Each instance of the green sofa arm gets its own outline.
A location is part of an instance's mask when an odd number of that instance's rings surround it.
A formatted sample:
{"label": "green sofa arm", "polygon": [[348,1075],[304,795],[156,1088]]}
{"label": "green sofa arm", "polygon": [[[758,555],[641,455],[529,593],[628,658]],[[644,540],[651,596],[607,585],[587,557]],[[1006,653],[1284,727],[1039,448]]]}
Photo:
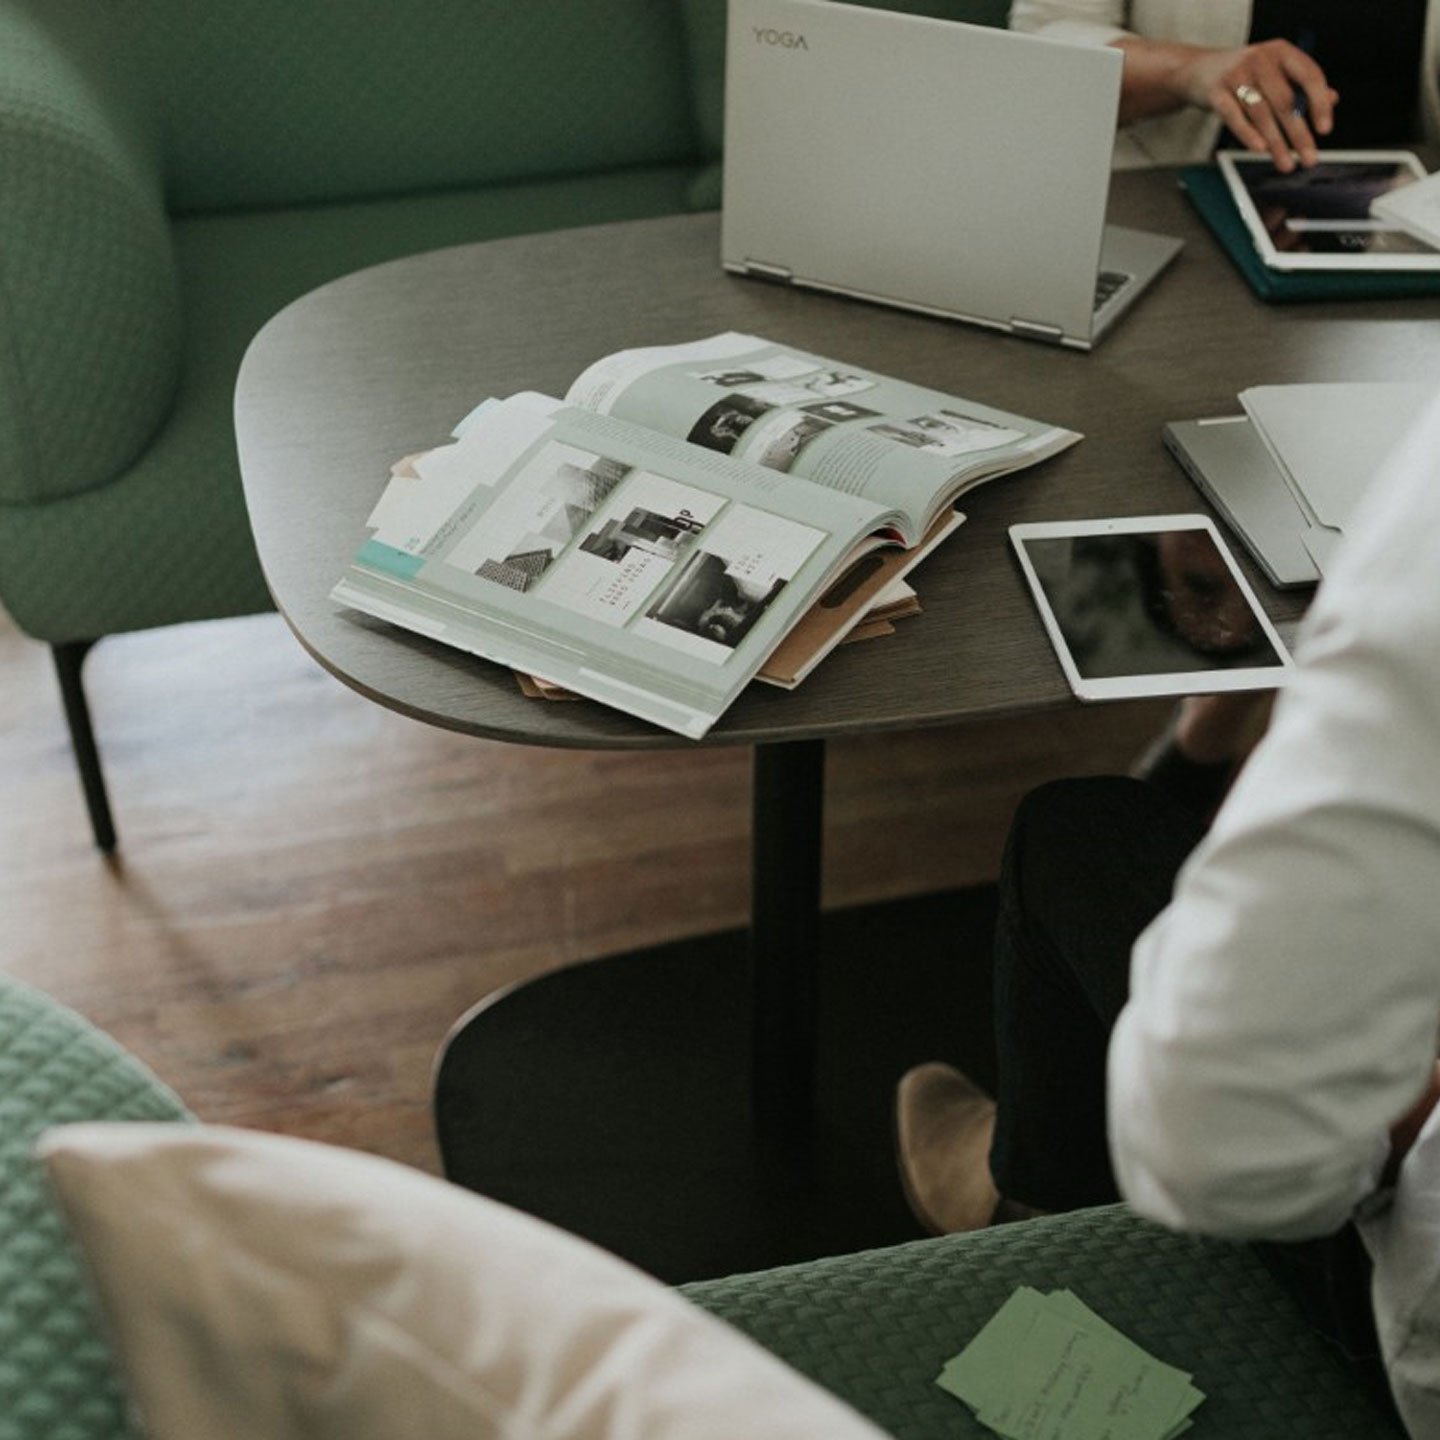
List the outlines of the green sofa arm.
{"label": "green sofa arm", "polygon": [[125,50],[106,22],[106,7],[69,1],[0,0],[0,482],[0,504],[23,504],[59,497],[102,485],[133,462],[165,415],[176,390],[180,359],[180,304],[159,168],[147,139],[138,97],[127,92]]}
{"label": "green sofa arm", "polygon": [[[869,1417],[899,1440],[993,1440],[993,1434],[933,1382],[942,1362],[963,1348],[1017,1287],[1071,1288],[1131,1339],[1164,1360],[1193,1368],[1206,1398],[1193,1433],[1224,1440],[1404,1440],[1335,1348],[1320,1338],[1250,1247],[1174,1234],[1140,1220],[1118,1205],[687,1285],[682,1293]],[[122,1403],[119,1378],[66,1226],[32,1154],[36,1139],[51,1126],[87,1120],[194,1120],[181,1101],[119,1044],[49,997],[0,972],[0,1332],[0,1419],[0,1440],[139,1440]],[[403,1248],[388,1257],[381,1242],[374,1261],[387,1270],[403,1262]]]}
{"label": "green sofa arm", "polygon": [[52,1125],[88,1120],[185,1121],[191,1118],[178,1098],[118,1043],[48,997],[0,971],[0,1253],[0,1440],[144,1440],[130,1422],[108,1343],[97,1326],[84,1273],[32,1152],[37,1137]]}

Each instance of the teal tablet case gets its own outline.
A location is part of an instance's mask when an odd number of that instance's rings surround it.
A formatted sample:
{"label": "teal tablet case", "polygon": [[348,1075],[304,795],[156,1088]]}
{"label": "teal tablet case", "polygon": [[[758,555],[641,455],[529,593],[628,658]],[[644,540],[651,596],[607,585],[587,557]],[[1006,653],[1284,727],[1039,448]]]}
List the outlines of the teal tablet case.
{"label": "teal tablet case", "polygon": [[1396,298],[1440,295],[1440,272],[1278,271],[1267,266],[1260,257],[1219,170],[1213,166],[1189,166],[1180,171],[1180,185],[1236,267],[1261,299],[1270,303],[1357,299]]}

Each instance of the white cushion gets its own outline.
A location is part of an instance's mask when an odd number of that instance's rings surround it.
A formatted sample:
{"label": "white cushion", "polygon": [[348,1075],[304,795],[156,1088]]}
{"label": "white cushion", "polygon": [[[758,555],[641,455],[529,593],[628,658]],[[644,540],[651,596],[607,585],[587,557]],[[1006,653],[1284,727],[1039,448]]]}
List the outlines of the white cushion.
{"label": "white cushion", "polygon": [[636,1269],[589,1244],[521,1213],[391,1161],[297,1139],[219,1127],[108,1123],[59,1127],[40,1146],[54,1190],[88,1264],[137,1413],[151,1440],[289,1440],[520,1437],[609,1437],[613,1440],[880,1440],[881,1431],[755,1344]]}

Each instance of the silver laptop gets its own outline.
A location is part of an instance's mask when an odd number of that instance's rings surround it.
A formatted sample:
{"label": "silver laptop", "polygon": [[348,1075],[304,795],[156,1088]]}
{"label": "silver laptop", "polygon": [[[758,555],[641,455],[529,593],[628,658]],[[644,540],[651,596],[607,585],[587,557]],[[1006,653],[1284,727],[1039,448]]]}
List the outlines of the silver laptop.
{"label": "silver laptop", "polygon": [[999,29],[820,0],[729,0],[721,261],[731,271],[956,318],[1063,345],[1088,350],[1178,252],[1179,240],[1104,225],[1123,59],[1114,48],[1069,45]]}
{"label": "silver laptop", "polygon": [[1328,534],[1304,509],[1247,415],[1172,422],[1162,428],[1165,446],[1250,552],[1274,586],[1287,588],[1316,583],[1321,576],[1311,545],[1328,544]]}

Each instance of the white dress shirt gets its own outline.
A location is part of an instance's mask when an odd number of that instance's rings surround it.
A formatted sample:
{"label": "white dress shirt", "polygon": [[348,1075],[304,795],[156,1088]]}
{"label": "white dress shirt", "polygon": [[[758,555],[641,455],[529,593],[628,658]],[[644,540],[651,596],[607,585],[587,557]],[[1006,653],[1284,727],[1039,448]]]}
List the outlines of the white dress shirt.
{"label": "white dress shirt", "polygon": [[[1077,43],[1106,45],[1128,34],[1219,49],[1234,49],[1247,43],[1251,21],[1252,0],[1012,0],[1010,28]],[[1185,107],[1172,113],[1138,121],[1118,132],[1115,153],[1116,169],[1207,162],[1223,128],[1218,114],[1199,107]],[[1420,106],[1423,137],[1431,143],[1440,143],[1440,0],[1429,0],[1420,59]]]}
{"label": "white dress shirt", "polygon": [[1277,703],[1270,730],[1252,756],[1202,844],[1182,869],[1172,902],[1139,939],[1132,954],[1131,997],[1113,1032],[1108,1065],[1110,1144],[1120,1190],[1137,1212],[1174,1228],[1227,1236],[1297,1239],[1329,1233],[1355,1215],[1374,1262],[1377,1327],[1398,1404],[1414,1437],[1440,1437],[1440,1109],[1433,1113],[1401,1168],[1393,1194],[1377,1191],[1393,1125],[1421,1095],[1436,1059],[1440,1016],[1440,402],[1385,462],[1304,624],[1293,679]]}

